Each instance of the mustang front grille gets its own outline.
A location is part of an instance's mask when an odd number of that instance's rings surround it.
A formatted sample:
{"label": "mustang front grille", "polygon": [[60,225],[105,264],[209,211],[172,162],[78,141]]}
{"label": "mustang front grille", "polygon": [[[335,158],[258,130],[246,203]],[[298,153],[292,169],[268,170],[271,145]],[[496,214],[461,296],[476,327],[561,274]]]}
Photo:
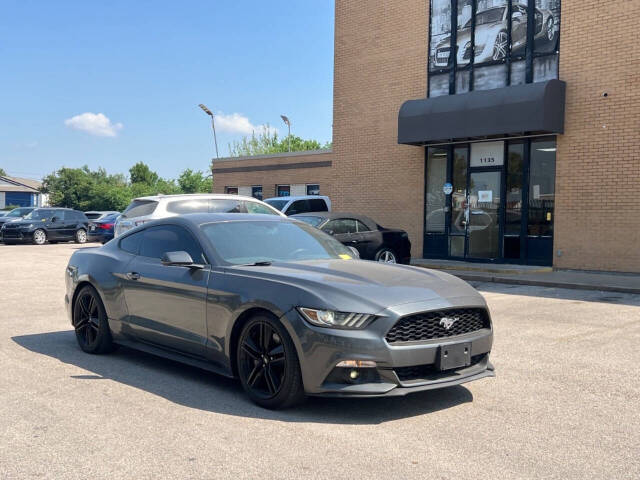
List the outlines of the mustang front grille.
{"label": "mustang front grille", "polygon": [[457,336],[490,327],[487,311],[479,308],[468,308],[466,309],[453,309],[425,312],[411,315],[401,318],[389,331],[385,337],[389,344],[420,341]]}

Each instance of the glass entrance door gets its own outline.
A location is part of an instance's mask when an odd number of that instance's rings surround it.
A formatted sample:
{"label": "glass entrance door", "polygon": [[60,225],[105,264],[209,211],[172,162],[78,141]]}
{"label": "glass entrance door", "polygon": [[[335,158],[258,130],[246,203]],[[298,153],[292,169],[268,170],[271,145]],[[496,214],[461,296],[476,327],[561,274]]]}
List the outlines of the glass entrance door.
{"label": "glass entrance door", "polygon": [[496,169],[491,171],[471,171],[469,175],[468,199],[465,211],[467,231],[467,257],[478,259],[494,259],[499,257],[500,218],[501,190],[501,171]]}

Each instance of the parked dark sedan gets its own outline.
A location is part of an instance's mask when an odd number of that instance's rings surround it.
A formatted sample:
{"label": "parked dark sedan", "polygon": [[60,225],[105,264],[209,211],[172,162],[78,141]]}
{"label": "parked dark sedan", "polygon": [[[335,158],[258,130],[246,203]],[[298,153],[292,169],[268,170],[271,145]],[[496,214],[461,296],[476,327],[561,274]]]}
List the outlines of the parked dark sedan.
{"label": "parked dark sedan", "polygon": [[0,230],[4,244],[26,243],[41,245],[47,242],[54,243],[61,241],[75,241],[79,243],[86,243],[87,236],[88,221],[83,212],[64,208],[37,208],[21,219],[16,221],[5,223]]}
{"label": "parked dark sedan", "polygon": [[117,212],[116,213],[112,213],[95,220],[91,220],[88,225],[88,240],[92,242],[100,242],[104,244],[114,238],[114,227],[116,219],[122,214]]}
{"label": "parked dark sedan", "polygon": [[309,395],[357,396],[390,396],[449,386],[494,375],[489,359],[493,336],[490,314],[482,296],[464,281],[444,273],[403,265],[391,265],[352,259],[351,251],[327,234],[304,223],[273,215],[229,214],[192,214],[153,221],[131,230],[103,246],[76,250],[67,265],[65,302],[81,349],[89,353],[104,353],[121,344],[230,376],[237,376],[250,398],[264,408],[288,407]]}
{"label": "parked dark sedan", "polygon": [[325,212],[314,212],[305,214],[293,215],[292,218],[305,222],[320,229],[333,236],[343,244],[357,249],[361,259],[372,260],[380,262],[409,264],[411,259],[411,243],[405,230],[384,228],[368,217],[362,215],[347,213]]}

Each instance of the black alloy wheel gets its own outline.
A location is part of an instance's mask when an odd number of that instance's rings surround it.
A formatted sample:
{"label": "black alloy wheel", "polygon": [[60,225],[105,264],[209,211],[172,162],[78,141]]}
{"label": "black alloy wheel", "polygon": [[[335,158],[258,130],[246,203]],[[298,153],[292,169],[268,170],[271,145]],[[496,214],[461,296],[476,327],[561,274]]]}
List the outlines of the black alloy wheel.
{"label": "black alloy wheel", "polygon": [[244,327],[240,336],[237,351],[237,359],[238,373],[243,387],[252,400],[259,405],[268,408],[282,408],[294,405],[304,398],[300,369],[294,345],[284,328],[276,319],[266,315],[258,315],[250,320]]}
{"label": "black alloy wheel", "polygon": [[76,298],[73,308],[73,323],[77,341],[81,349],[88,353],[105,353],[112,350],[113,346],[105,309],[97,292],[91,286],[85,286],[79,293]]}

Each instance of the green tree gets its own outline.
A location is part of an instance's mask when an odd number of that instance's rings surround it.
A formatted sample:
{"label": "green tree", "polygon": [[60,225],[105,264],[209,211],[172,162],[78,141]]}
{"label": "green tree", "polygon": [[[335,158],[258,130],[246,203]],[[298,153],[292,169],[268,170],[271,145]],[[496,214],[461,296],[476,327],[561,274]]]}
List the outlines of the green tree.
{"label": "green tree", "polygon": [[0,166],[0,176],[7,176],[7,175],[6,171],[2,168]]}
{"label": "green tree", "polygon": [[190,169],[187,169],[182,172],[177,181],[180,189],[183,193],[210,193],[212,190],[212,180],[210,176],[206,178],[202,171],[194,171]]}
{"label": "green tree", "polygon": [[158,182],[159,178],[158,174],[150,170],[150,169],[144,162],[139,162],[129,169],[131,184],[140,183],[152,186]]}
{"label": "green tree", "polygon": [[234,157],[284,153],[289,151],[294,152],[327,149],[331,149],[333,145],[329,142],[322,144],[315,140],[307,140],[294,135],[289,136],[279,139],[277,132],[270,130],[267,125],[257,136],[254,131],[251,136],[245,136],[229,145],[230,156]]}
{"label": "green tree", "polygon": [[68,168],[64,167],[53,173],[45,177],[43,181],[42,191],[49,194],[49,202],[54,206],[73,208],[84,210],[88,208],[94,183],[87,166],[80,168]]}

